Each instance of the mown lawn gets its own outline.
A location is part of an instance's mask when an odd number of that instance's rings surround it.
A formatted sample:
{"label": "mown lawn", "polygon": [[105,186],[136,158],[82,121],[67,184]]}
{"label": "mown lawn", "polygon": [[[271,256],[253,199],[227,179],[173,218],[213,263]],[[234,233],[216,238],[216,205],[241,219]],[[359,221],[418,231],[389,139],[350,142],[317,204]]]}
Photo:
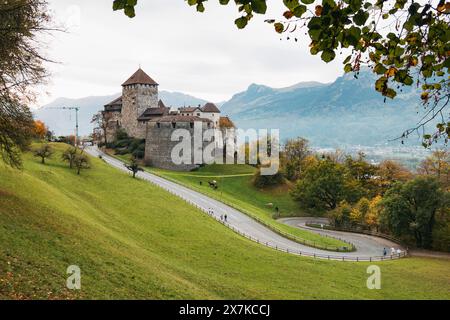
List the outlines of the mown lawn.
{"label": "mown lawn", "polygon": [[[26,154],[23,172],[0,165],[0,298],[28,299],[33,298],[77,298],[198,299],[325,299],[405,299],[409,298],[450,299],[450,260],[409,258],[396,261],[378,263],[382,272],[382,290],[368,290],[366,284],[368,263],[336,262],[299,257],[275,251],[261,246],[241,237],[183,201],[146,182],[135,179],[105,164],[99,159],[93,159],[92,169],[84,171],[78,176],[58,159],[65,145],[54,145],[59,150],[46,165],[41,165],[38,160]],[[80,265],[82,276],[80,291],[65,290],[66,270],[69,265]]]}

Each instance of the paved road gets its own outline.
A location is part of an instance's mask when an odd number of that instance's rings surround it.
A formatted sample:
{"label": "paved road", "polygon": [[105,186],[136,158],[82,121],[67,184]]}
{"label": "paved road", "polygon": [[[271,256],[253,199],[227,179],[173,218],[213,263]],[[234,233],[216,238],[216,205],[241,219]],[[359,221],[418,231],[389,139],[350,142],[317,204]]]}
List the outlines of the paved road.
{"label": "paved road", "polygon": [[[379,260],[382,251],[376,252],[358,252],[342,253],[327,251],[305,246],[281,236],[237,210],[207,196],[180,185],[147,172],[138,172],[137,177],[152,183],[181,198],[207,213],[212,211],[211,216],[221,223],[220,216],[225,214],[229,217],[224,224],[238,233],[252,240],[281,251],[287,252],[294,254],[326,259],[341,260],[360,260]],[[103,159],[106,163],[123,171],[129,172],[121,161],[105,154],[95,147],[87,147],[86,152],[91,155],[97,157],[101,154]]]}
{"label": "paved road", "polygon": [[400,245],[380,237],[355,233],[330,230],[323,230],[306,226],[305,223],[308,221],[312,221],[320,223],[328,224],[328,218],[306,217],[296,217],[294,218],[283,218],[278,220],[288,225],[289,225],[303,229],[305,229],[318,234],[343,239],[354,244],[357,249],[357,253],[360,255],[376,256],[380,254],[385,247],[390,253],[390,248],[400,249],[403,250]]}

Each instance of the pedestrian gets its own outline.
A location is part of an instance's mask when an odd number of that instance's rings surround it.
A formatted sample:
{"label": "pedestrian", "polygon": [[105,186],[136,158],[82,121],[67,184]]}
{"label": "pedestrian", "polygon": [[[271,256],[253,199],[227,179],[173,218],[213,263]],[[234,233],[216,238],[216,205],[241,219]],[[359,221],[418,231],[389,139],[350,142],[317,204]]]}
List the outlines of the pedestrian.
{"label": "pedestrian", "polygon": [[223,215],[220,215],[220,218],[222,222],[223,220]]}
{"label": "pedestrian", "polygon": [[386,256],[387,255],[387,251],[386,248],[383,248],[383,256]]}
{"label": "pedestrian", "polygon": [[227,214],[225,214],[224,217],[225,223],[227,220]]}
{"label": "pedestrian", "polygon": [[391,250],[391,255],[394,255],[395,253],[395,248],[392,247]]}
{"label": "pedestrian", "polygon": [[400,248],[398,248],[397,251],[396,251],[399,256],[401,253],[402,252]]}

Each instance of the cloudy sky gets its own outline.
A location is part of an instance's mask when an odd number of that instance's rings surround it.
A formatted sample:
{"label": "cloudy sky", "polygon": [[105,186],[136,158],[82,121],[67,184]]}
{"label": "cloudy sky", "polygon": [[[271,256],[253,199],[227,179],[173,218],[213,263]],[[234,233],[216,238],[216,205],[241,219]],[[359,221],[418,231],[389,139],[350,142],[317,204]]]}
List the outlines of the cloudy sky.
{"label": "cloudy sky", "polygon": [[236,93],[244,90],[252,83],[263,84],[274,87],[284,87],[303,81],[331,82],[343,72],[339,60],[325,65],[318,56],[311,56],[308,49],[309,39],[303,34],[299,42],[280,40],[280,36],[275,33],[271,25],[264,23],[264,19],[280,17],[284,10],[281,0],[269,0],[268,15],[254,18],[245,30],[238,30],[233,23],[238,14],[235,5],[220,6],[217,0],[208,1],[205,13],[197,13],[194,7],[189,7],[184,0],[140,0],[137,9],[137,16],[131,20],[121,12],[112,12],[112,0],[49,0],[51,9],[57,23],[65,26],[69,32],[55,34],[47,40],[47,55],[60,63],[49,66],[53,75],[50,83],[42,91],[40,104],[44,104],[58,97],[76,98],[85,96],[114,94],[120,91],[120,84],[125,80],[140,66],[160,84],[160,89],[187,93],[215,102],[226,100]]}

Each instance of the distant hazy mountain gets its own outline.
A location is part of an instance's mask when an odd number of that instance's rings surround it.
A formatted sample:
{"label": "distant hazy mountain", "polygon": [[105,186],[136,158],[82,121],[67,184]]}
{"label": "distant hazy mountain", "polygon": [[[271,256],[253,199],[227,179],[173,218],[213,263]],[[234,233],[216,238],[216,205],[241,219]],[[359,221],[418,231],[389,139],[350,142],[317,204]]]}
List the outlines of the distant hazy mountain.
{"label": "distant hazy mountain", "polygon": [[[415,87],[408,87],[399,92],[394,100],[387,99],[386,103],[381,95],[374,90],[375,75],[368,71],[363,71],[356,80],[352,74],[347,74],[328,84],[313,82],[300,83],[290,87],[277,89],[255,84],[250,85],[246,91],[236,94],[227,102],[222,105],[222,112],[232,117],[233,121],[241,128],[278,128],[283,139],[288,137],[301,136],[308,138],[314,146],[327,147],[344,147],[352,145],[361,145],[370,146],[387,144],[389,140],[398,136],[406,129],[414,125],[420,119],[419,94]],[[417,140],[414,136],[409,142],[417,145]]]}
{"label": "distant hazy mountain", "polygon": [[[75,128],[75,111],[53,109],[58,107],[76,106],[80,108],[79,117],[79,125],[80,135],[87,135],[92,132],[93,126],[90,122],[94,114],[103,108],[105,104],[120,96],[120,93],[108,96],[94,96],[77,99],[59,98],[49,104],[42,107],[34,112],[35,118],[44,121],[56,135],[65,135],[74,134]],[[159,98],[168,106],[179,106],[204,104],[206,101],[189,95],[177,92],[159,91]]]}

